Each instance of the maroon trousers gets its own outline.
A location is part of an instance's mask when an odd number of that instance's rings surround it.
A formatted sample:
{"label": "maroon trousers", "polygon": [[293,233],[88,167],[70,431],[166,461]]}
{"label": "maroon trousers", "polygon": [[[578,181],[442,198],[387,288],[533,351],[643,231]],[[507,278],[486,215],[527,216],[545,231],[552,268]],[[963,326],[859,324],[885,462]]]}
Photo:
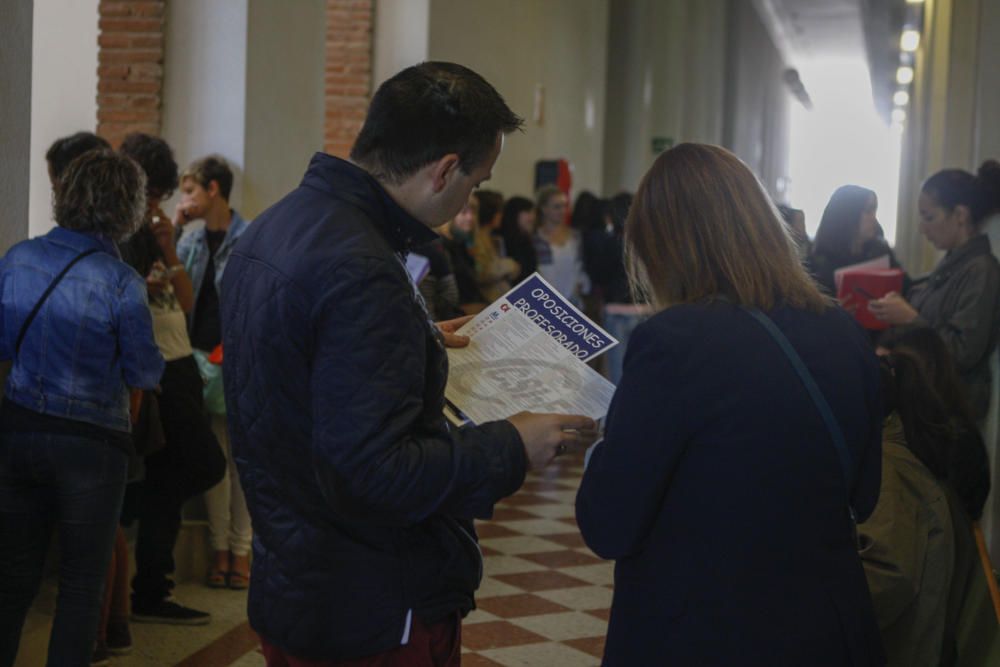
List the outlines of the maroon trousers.
{"label": "maroon trousers", "polygon": [[311,660],[294,657],[271,645],[262,638],[261,649],[266,661],[267,667],[461,667],[461,618],[457,616],[427,626],[415,617],[413,618],[408,644],[399,646],[383,653],[356,659],[344,660]]}

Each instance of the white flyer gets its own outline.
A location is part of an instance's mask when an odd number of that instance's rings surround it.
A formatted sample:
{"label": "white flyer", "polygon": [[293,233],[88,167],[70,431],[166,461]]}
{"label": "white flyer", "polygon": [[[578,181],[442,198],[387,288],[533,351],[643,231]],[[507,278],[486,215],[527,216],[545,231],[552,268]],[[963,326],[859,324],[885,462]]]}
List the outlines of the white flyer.
{"label": "white flyer", "polygon": [[446,399],[474,423],[503,419],[522,411],[580,414],[599,420],[605,416],[616,387],[584,362],[600,355],[619,342],[571,304],[536,272],[480,313],[457,332],[471,337],[468,347],[448,349],[450,370],[446,393]]}

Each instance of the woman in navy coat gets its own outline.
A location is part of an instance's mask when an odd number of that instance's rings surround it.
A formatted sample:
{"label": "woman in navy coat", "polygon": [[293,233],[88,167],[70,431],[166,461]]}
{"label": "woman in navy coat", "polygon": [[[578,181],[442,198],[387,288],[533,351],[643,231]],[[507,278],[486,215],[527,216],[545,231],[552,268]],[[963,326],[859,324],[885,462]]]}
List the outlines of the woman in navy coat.
{"label": "woman in navy coat", "polygon": [[[625,244],[632,281],[656,312],[634,332],[625,358],[624,373],[607,418],[605,439],[592,450],[576,503],[578,524],[588,545],[601,557],[616,560],[614,595],[604,665],[792,666],[879,665],[885,663],[879,633],[855,540],[849,506],[862,522],[876,505],[880,480],[881,405],[878,364],[865,334],[846,313],[828,303],[798,263],[793,245],[756,178],[742,162],[722,148],[684,143],[661,155],[642,181],[626,225]],[[842,459],[822,415],[788,356],[752,311],[766,315],[790,343],[819,388],[847,445]]]}

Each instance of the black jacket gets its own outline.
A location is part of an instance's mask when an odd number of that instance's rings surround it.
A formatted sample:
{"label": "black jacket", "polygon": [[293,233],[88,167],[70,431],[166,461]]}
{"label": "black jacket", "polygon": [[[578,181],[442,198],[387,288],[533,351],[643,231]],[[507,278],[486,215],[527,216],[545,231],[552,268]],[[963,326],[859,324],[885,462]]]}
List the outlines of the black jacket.
{"label": "black jacket", "polygon": [[[604,660],[606,667],[668,665],[709,667],[872,666],[883,664],[878,627],[852,534],[844,477],[837,453],[822,419],[791,364],[763,327],[735,306],[722,303],[671,306],[637,327],[628,342],[623,374],[607,415],[605,439],[594,448],[576,499],[577,522],[586,541],[598,556],[616,560],[614,594]],[[779,307],[768,314],[793,345],[824,394],[844,434],[854,462],[853,507],[863,521],[875,506],[880,484],[882,415],[878,363],[861,328],[843,310],[831,308],[820,314]]]}
{"label": "black jacket", "polygon": [[471,608],[483,566],[470,519],[491,517],[493,504],[522,485],[527,463],[523,445],[513,425],[503,420],[456,432],[441,415],[448,361],[439,336],[429,321],[400,258],[409,246],[434,239],[432,231],[403,211],[365,171],[329,155],[316,153],[300,187],[258,217],[236,245],[223,279],[224,374],[231,441],[254,526],[254,561],[248,609],[251,626],[269,642],[294,655],[309,659],[353,658],[385,651],[401,644],[413,614],[428,623]]}
{"label": "black jacket", "polygon": [[977,419],[985,416],[990,392],[989,358],[997,343],[1000,326],[1000,266],[992,254],[989,238],[984,235],[977,235],[960,247],[949,252],[925,281],[914,287],[908,294],[909,301],[920,314],[915,324],[929,325],[942,337],[953,357],[961,378],[967,389],[969,400]]}

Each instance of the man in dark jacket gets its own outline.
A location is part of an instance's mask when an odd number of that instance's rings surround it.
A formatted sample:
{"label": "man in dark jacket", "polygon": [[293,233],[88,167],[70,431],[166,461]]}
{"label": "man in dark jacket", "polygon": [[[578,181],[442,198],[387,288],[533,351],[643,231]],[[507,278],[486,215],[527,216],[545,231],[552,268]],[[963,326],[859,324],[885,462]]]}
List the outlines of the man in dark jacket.
{"label": "man in dark jacket", "polygon": [[505,420],[458,430],[450,427],[442,413],[447,372],[445,345],[467,343],[452,333],[456,322],[442,323],[443,335],[431,322],[402,262],[409,247],[434,239],[432,230],[459,212],[474,187],[488,179],[506,134],[522,124],[487,81],[464,67],[446,63],[426,63],[403,71],[378,88],[349,162],[317,152],[300,186],[258,218],[234,248],[223,281],[224,378],[232,444],[255,530],[248,615],[271,665],[301,658],[332,665],[368,657],[382,665],[411,664],[458,665],[461,617],[474,607],[473,594],[482,576],[482,562],[471,519],[490,517],[494,503],[518,489],[529,466],[542,466],[580,437],[569,431],[594,429],[589,418],[521,413]]}

